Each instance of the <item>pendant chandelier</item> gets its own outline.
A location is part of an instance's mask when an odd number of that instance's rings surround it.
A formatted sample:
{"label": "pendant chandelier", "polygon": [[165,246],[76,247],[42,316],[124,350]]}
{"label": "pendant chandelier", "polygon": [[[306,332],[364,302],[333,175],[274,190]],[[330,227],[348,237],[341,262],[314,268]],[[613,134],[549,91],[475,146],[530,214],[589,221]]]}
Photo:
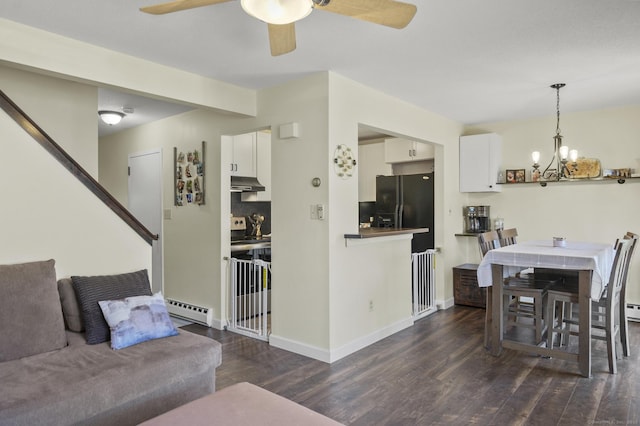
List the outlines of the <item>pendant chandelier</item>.
{"label": "pendant chandelier", "polygon": [[[552,159],[544,170],[540,174],[540,166],[539,162],[541,155],[539,151],[534,151],[532,154],[534,173],[540,175],[541,180],[546,181],[566,179],[571,178],[573,174],[577,171],[577,165],[576,161],[578,157],[578,151],[574,149],[569,151],[569,147],[562,144],[562,138],[560,127],[560,121],[559,92],[561,88],[565,87],[565,83],[557,83],[549,86],[556,90],[556,114],[557,120],[556,129],[556,133],[554,137],[554,153]],[[571,162],[570,167],[566,166],[569,161]],[[553,167],[555,162],[555,169]]]}

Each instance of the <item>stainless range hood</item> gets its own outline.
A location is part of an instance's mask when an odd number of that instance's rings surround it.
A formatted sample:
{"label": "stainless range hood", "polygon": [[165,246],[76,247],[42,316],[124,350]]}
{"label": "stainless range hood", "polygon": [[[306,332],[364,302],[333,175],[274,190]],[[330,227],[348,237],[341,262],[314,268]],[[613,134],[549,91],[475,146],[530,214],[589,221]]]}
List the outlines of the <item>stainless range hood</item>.
{"label": "stainless range hood", "polygon": [[234,192],[252,192],[265,191],[265,187],[258,181],[256,177],[237,176],[233,175],[231,177],[231,185],[230,189]]}

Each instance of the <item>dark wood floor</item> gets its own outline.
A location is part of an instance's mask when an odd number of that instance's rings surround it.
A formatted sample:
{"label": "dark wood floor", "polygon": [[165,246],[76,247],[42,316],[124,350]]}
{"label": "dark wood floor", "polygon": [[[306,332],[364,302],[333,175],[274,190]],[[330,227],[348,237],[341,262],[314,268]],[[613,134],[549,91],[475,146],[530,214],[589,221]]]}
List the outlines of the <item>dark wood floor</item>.
{"label": "dark wood floor", "polygon": [[223,344],[223,363],[217,370],[217,388],[221,389],[237,382],[250,382],[301,404],[345,424],[358,425],[432,425],[442,424],[515,425],[519,424],[536,425],[640,424],[640,324],[631,323],[630,334],[632,353],[630,357],[618,360],[618,375],[609,375],[604,342],[594,342],[592,378],[580,377],[577,364],[557,359],[542,358],[506,349],[500,357],[493,357],[483,349],[483,326],[484,310],[457,306],[417,321],[413,326],[332,364],[328,364],[272,347],[267,343],[232,333],[194,325],[184,326],[188,330],[214,338]]}

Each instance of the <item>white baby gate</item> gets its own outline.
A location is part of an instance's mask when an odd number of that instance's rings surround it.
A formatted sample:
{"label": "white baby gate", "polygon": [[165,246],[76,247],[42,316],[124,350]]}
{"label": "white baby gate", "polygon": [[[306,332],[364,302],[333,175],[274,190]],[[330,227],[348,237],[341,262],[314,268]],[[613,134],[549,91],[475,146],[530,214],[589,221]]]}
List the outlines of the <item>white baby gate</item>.
{"label": "white baby gate", "polygon": [[413,294],[412,298],[413,304],[413,316],[415,320],[431,314],[437,311],[435,300],[435,260],[436,250],[430,249],[424,252],[416,253],[412,253],[412,288]]}
{"label": "white baby gate", "polygon": [[227,327],[230,331],[267,341],[269,332],[268,314],[270,310],[270,295],[271,263],[259,259],[249,260],[230,258],[231,277],[230,294],[231,318]]}

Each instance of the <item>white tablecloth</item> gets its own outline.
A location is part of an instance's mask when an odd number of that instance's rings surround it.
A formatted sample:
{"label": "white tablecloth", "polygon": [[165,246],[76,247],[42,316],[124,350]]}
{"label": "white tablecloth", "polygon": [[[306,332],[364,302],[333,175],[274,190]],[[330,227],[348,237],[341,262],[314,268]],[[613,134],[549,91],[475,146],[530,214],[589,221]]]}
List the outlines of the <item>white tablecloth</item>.
{"label": "white tablecloth", "polygon": [[491,264],[499,264],[504,265],[504,272],[505,276],[530,267],[575,270],[592,270],[591,298],[599,301],[608,280],[614,256],[613,244],[566,241],[566,247],[554,247],[551,239],[542,241],[527,241],[491,250],[484,256],[477,270],[478,283],[480,287],[492,286],[492,277]]}

